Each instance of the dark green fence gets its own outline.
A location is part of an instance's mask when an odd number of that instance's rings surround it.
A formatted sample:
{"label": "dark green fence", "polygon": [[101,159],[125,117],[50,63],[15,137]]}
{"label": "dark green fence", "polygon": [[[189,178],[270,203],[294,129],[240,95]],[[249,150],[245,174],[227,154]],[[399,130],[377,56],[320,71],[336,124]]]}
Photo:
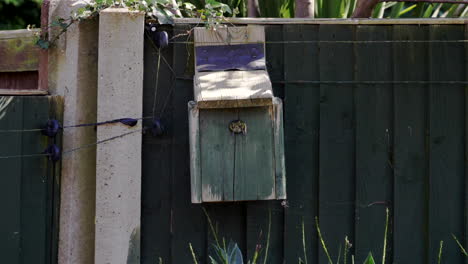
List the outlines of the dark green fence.
{"label": "dark green fence", "polygon": [[[164,263],[184,264],[193,262],[188,246],[191,242],[200,263],[205,263],[212,250],[213,237],[201,207],[206,208],[220,235],[238,243],[246,258],[251,259],[258,243],[265,251],[269,222],[271,226],[267,263],[298,263],[299,258],[304,259],[302,239],[303,222],[308,263],[328,263],[317,236],[315,217],[319,218],[321,231],[333,259],[337,259],[339,246],[343,250],[345,235],[352,244],[351,253],[355,255],[356,263],[361,263],[371,250],[379,261],[382,257],[386,208],[391,209],[387,248],[387,263],[436,263],[440,240],[444,241],[442,263],[464,263],[464,258],[450,234],[456,235],[464,246],[468,243],[468,225],[466,210],[468,206],[467,156],[468,66],[468,27],[463,24],[426,25],[284,24],[266,26],[268,70],[277,96],[284,99],[285,139],[288,201],[228,203],[196,205],[190,204],[190,187],[187,104],[193,95],[193,49],[187,36],[177,37],[162,55],[156,104],[153,104],[158,56],[150,41],[146,39],[145,54],[145,116],[151,115],[153,111],[165,121],[167,133],[161,138],[144,135],[143,162],[142,263],[158,263],[160,256]],[[172,30],[172,35],[183,33],[195,25],[179,24]]]}
{"label": "dark green fence", "polygon": [[55,139],[44,136],[38,128],[43,127],[48,119],[54,119],[61,120],[63,104],[61,97],[45,96],[0,96],[0,199],[2,203],[2,210],[0,220],[0,263],[11,264],[52,264],[57,262],[59,201],[58,197],[60,173],[59,163],[54,163],[45,156],[44,151],[49,145],[54,144],[60,145],[60,133]]}

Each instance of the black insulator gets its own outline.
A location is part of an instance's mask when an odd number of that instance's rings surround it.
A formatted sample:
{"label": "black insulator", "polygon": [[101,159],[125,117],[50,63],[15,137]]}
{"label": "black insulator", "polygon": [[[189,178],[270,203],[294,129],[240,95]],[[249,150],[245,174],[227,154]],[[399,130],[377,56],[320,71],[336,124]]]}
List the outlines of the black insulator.
{"label": "black insulator", "polygon": [[46,154],[48,154],[49,161],[50,160],[54,162],[58,162],[56,161],[60,160],[61,156],[60,148],[56,145],[54,144],[52,144],[48,146],[44,152]]}
{"label": "black insulator", "polygon": [[162,136],[165,132],[165,128],[163,122],[159,119],[154,119],[153,122],[152,129],[151,129],[153,136],[158,137],[158,136]]}
{"label": "black insulator", "polygon": [[166,31],[157,31],[157,29],[156,24],[150,24],[152,23],[145,25],[145,29],[151,38],[151,39],[156,46],[157,48],[161,49],[167,47],[169,43],[169,39],[168,34]]}
{"label": "black insulator", "polygon": [[131,127],[135,126],[138,122],[138,119],[128,118],[121,118],[123,119],[118,119],[118,123],[119,122],[123,124]]}
{"label": "black insulator", "polygon": [[169,42],[168,33],[165,31],[159,31],[161,32],[157,32],[156,44],[158,48],[164,48],[168,46]]}
{"label": "black insulator", "polygon": [[60,124],[57,120],[53,119],[49,119],[42,130],[42,134],[52,138],[56,136],[61,127],[60,128]]}

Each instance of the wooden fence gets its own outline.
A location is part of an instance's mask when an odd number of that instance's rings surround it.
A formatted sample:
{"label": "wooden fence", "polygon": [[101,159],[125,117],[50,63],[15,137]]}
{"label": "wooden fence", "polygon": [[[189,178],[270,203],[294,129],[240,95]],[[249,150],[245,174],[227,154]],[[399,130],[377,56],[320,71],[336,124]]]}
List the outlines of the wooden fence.
{"label": "wooden fence", "polygon": [[[187,36],[177,37],[162,53],[159,82],[156,87],[158,55],[148,38],[145,43],[145,87],[144,116],[150,116],[155,111],[165,122],[167,133],[158,138],[145,134],[143,146],[142,263],[158,263],[160,257],[165,263],[193,263],[189,247],[191,242],[200,264],[206,263],[208,256],[214,254],[211,245],[214,241],[202,207],[206,209],[221,237],[237,242],[246,259],[252,259],[257,245],[261,244],[264,254],[268,237],[268,263],[298,263],[299,258],[304,259],[302,232],[304,223],[307,263],[328,263],[317,236],[315,217],[319,219],[321,231],[333,259],[337,259],[340,246],[342,259],[345,235],[353,245],[349,252],[355,255],[356,263],[362,263],[370,250],[380,261],[383,249],[386,208],[390,210],[387,250],[387,263],[436,263],[440,240],[444,241],[442,263],[464,263],[464,257],[450,234],[456,235],[464,246],[468,243],[468,221],[466,215],[468,204],[468,121],[468,27],[465,20],[390,21],[372,22],[360,26],[359,21],[325,22],[265,22],[268,71],[274,85],[275,95],[284,99],[284,110],[287,187],[288,201],[251,202],[192,205],[190,201],[190,188],[187,103],[193,96],[193,46]],[[180,22],[173,28],[167,28],[173,35],[182,34],[196,25]],[[153,104],[154,93],[157,88],[157,101]]]}

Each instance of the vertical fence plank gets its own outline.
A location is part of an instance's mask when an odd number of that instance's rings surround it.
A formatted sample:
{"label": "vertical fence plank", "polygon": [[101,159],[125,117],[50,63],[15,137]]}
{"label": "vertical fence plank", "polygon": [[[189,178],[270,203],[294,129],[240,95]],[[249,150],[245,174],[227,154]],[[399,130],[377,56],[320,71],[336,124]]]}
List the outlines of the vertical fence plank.
{"label": "vertical fence plank", "polygon": [[[394,89],[394,127],[395,131],[394,140],[394,177],[393,236],[393,262],[398,263],[427,263],[427,202],[428,197],[427,189],[428,185],[427,170],[426,132],[427,124],[426,116],[427,102],[427,86],[423,84],[395,84]],[[393,44],[394,81],[419,81],[428,79],[427,55],[428,43],[406,43],[402,42]],[[395,25],[393,29],[393,39],[404,41],[419,41],[427,39],[428,27],[424,26]]]}
{"label": "vertical fence plank", "polygon": [[[46,213],[48,222],[46,229],[46,241],[51,241],[46,244],[47,250],[46,263],[54,264],[59,262],[58,261],[59,231],[60,203],[61,165],[60,161],[55,163],[49,160],[47,164],[47,213]],[[62,125],[63,123],[64,98],[60,96],[48,96],[49,106],[49,119],[53,119],[58,120]],[[57,145],[63,152],[62,145],[63,134],[59,131],[55,137],[48,140],[50,144],[53,143]]]}
{"label": "vertical fence plank", "polygon": [[[251,260],[258,242],[265,248],[266,242],[267,230],[269,213],[271,210],[271,229],[269,245],[268,263],[274,264],[283,262],[283,223],[284,213],[279,201],[261,201],[256,202],[248,202],[246,206],[246,234],[247,258]],[[281,97],[283,93],[283,85],[275,82],[284,80],[284,68],[283,44],[277,44],[266,43],[266,58],[269,76],[273,84],[274,96]],[[265,27],[265,39],[268,41],[283,41],[282,25],[269,25]],[[259,240],[259,234],[262,230],[263,236]]]}
{"label": "vertical fence plank", "polygon": [[[386,212],[386,208],[391,209],[392,191],[392,162],[391,157],[393,145],[392,137],[393,129],[392,84],[358,84],[355,89],[356,143],[356,206],[355,229],[355,259],[357,263],[363,262],[370,251],[376,260],[382,260]],[[392,52],[390,43],[355,43],[355,50],[356,66],[355,81],[391,81],[393,76],[392,67]],[[391,26],[356,26],[356,41],[378,41],[391,39]]]}
{"label": "vertical fence plank", "polygon": [[[2,259],[7,263],[19,263],[20,258],[21,238],[22,233],[21,224],[21,171],[23,159],[17,158],[13,159],[0,159],[0,165],[2,169],[0,176],[2,182],[0,194],[0,199],[5,202],[3,207],[4,215],[0,221],[0,246],[2,249]],[[23,100],[19,97],[9,97],[5,96],[0,98],[0,129],[5,130],[18,129],[22,129],[23,123]],[[2,133],[0,140],[0,156],[21,155],[22,145],[22,133]],[[28,158],[23,161],[28,163]]]}
{"label": "vertical fence plank", "polygon": [[[189,247],[189,243],[191,243],[198,258],[202,264],[206,258],[206,220],[200,205],[191,204],[190,185],[189,151],[187,102],[193,99],[193,81],[184,79],[193,77],[193,46],[185,44],[174,44],[174,69],[179,79],[176,81],[173,100],[172,101],[173,110],[172,141],[172,159],[174,163],[172,167],[171,194],[172,192],[171,227],[172,240],[171,247],[172,263],[189,263],[193,262]],[[174,35],[186,33],[191,27],[190,25],[181,25],[174,28]],[[175,41],[185,41],[187,37],[180,37]]]}
{"label": "vertical fence plank", "polygon": [[[231,202],[227,203],[206,203],[203,205],[206,209],[217,235],[218,242],[222,245],[224,239],[226,246],[231,242],[237,244],[239,248],[245,256],[246,250],[245,206],[243,202]],[[216,260],[218,260],[215,250],[216,240],[213,234],[210,226],[207,226],[207,233],[206,246],[207,254],[211,256]],[[208,259],[206,263],[211,263]]]}
{"label": "vertical fence plank", "polygon": [[[429,162],[430,174],[429,223],[429,262],[436,262],[438,253],[439,241],[443,240],[445,244],[442,263],[460,263],[463,257],[457,247],[448,246],[452,242],[451,233],[461,238],[464,233],[464,168],[464,86],[460,84],[431,84],[429,102],[430,126],[430,158]],[[429,56],[430,76],[430,81],[464,81],[465,77],[464,44],[460,43],[437,42],[430,44]],[[430,30],[430,40],[457,40],[464,39],[464,31],[462,27],[454,25],[431,25]]]}
{"label": "vertical fence plank", "polygon": [[[320,88],[318,84],[305,84],[287,83],[299,80],[314,81],[319,79],[318,43],[292,43],[285,45],[284,52],[285,62],[285,78],[286,82],[284,107],[285,143],[287,179],[287,206],[285,210],[285,237],[284,258],[286,263],[297,263],[299,258],[303,259],[307,258],[309,264],[318,263],[317,253],[318,245],[317,234],[313,218],[318,215],[319,135],[319,120]],[[285,25],[283,31],[284,39],[290,41],[318,41],[318,25]],[[302,241],[302,223],[304,223],[306,250],[305,255]]]}
{"label": "vertical fence plank", "polygon": [[[465,83],[465,102],[464,100],[465,108],[465,116],[464,120],[465,122],[465,155],[464,159],[465,165],[465,199],[464,203],[465,203],[464,208],[465,216],[464,214],[465,220],[465,233],[464,237],[465,241],[464,246],[466,250],[468,247],[468,85]],[[468,82],[468,42],[465,42],[465,82]],[[464,24],[464,29],[465,33],[464,38],[466,41],[468,38],[468,24]],[[468,263],[468,258],[466,258],[465,263]]]}
{"label": "vertical fence plank", "polygon": [[[321,84],[320,125],[320,167],[319,190],[319,217],[321,230],[333,259],[337,259],[339,246],[343,244],[346,235],[350,240],[354,241],[354,227],[355,175],[354,171],[355,147],[353,86],[348,84],[329,83],[331,84]],[[353,40],[354,27],[347,25],[320,25],[320,41],[327,41],[320,44],[320,81],[348,81],[353,80],[353,74],[354,60],[352,43],[333,43],[333,41]],[[319,263],[324,263],[328,261],[323,251],[319,249]]]}
{"label": "vertical fence plank", "polygon": [[[160,257],[164,263],[171,263],[171,243],[167,243],[171,238],[170,226],[171,222],[171,171],[173,165],[171,139],[173,121],[172,116],[173,110],[170,101],[173,95],[175,77],[164,60],[172,64],[173,44],[162,50],[161,55],[160,68],[157,67],[158,55],[155,44],[151,42],[150,36],[146,35],[145,40],[144,61],[145,65],[144,78],[143,116],[153,116],[153,107],[155,107],[156,118],[161,119],[167,132],[157,138],[150,133],[143,134],[142,159],[142,208],[141,261],[145,264],[158,263]],[[152,127],[153,119],[144,119],[144,127]],[[156,85],[156,78],[158,74],[157,94],[155,99]]]}
{"label": "vertical fence plank", "polygon": [[[47,175],[47,159],[43,157],[27,159],[22,161],[21,176],[21,237],[22,243],[21,247],[22,263],[45,263],[47,254],[46,250],[48,247],[46,242],[46,229],[49,224],[47,214],[47,182],[53,180],[51,175]],[[23,123],[22,128],[31,127],[35,128],[42,127],[49,118],[49,104],[48,97],[23,97]],[[22,133],[22,153],[42,153],[48,145],[48,138],[37,132],[33,133]]]}

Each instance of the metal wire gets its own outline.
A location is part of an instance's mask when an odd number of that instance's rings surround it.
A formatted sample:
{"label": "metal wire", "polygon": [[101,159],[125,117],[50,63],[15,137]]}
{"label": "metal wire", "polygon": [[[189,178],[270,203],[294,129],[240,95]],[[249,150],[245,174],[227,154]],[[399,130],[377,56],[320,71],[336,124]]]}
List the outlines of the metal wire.
{"label": "metal wire", "polygon": [[37,157],[41,157],[48,156],[50,155],[45,153],[42,153],[38,154],[34,154],[18,155],[2,156],[0,156],[0,159],[4,159],[17,158],[24,158]]}
{"label": "metal wire", "polygon": [[144,132],[147,128],[143,128],[141,129],[132,131],[125,133],[109,138],[95,142],[85,145],[68,150],[62,152],[62,155],[67,155],[76,151],[77,151],[102,144],[110,141],[124,137],[128,135],[129,135],[140,132]]}
{"label": "metal wire", "polygon": [[[253,42],[239,42],[235,41],[226,43],[227,44],[271,44],[296,44],[309,43],[318,44],[323,43],[332,44],[336,43],[339,44],[374,44],[397,43],[459,43],[461,44],[468,43],[468,40],[461,40],[309,40],[287,41],[275,41]],[[194,41],[173,41],[169,43],[176,44],[194,44]],[[197,44],[219,44],[219,42],[197,42]]]}
{"label": "metal wire", "polygon": [[[143,132],[148,129],[146,128],[136,130],[132,131],[115,136],[105,139],[88,144],[81,146],[68,150],[62,152],[62,156],[64,156],[77,151],[95,146],[99,145],[100,144],[106,143],[119,138],[125,137],[125,136],[140,132]],[[46,153],[38,153],[36,154],[15,155],[4,156],[0,156],[0,159],[19,158],[40,157],[50,156]]]}

